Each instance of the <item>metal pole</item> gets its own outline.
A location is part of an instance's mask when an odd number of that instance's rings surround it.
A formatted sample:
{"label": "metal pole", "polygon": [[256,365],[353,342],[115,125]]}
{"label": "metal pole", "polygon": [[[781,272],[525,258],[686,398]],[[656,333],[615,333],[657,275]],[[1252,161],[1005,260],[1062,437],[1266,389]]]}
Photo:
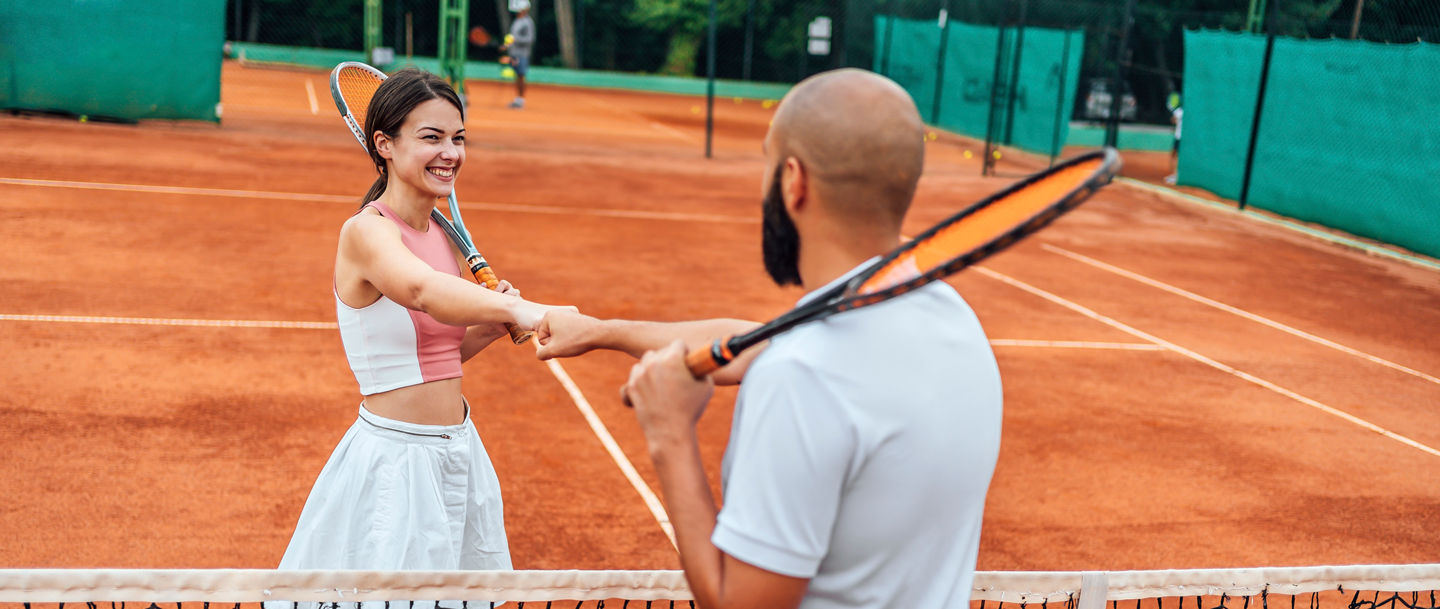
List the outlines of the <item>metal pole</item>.
{"label": "metal pole", "polygon": [[753,52],[753,39],[754,19],[753,15],[754,7],[754,0],[748,0],[745,19],[745,39],[743,55],[742,79],[747,81],[751,80],[751,72]]}
{"label": "metal pole", "polygon": [[[881,73],[890,77],[891,57],[891,44],[896,16],[893,11],[886,14],[886,19],[884,48],[882,58],[882,68]],[[891,8],[887,2],[887,10]]]}
{"label": "metal pole", "polygon": [[1065,119],[1065,96],[1068,68],[1068,58],[1071,42],[1071,32],[1062,30],[1064,37],[1061,60],[1059,66],[1059,75],[1057,89],[1057,98],[1052,135],[1052,143],[1050,154],[1049,166],[1053,167],[1055,160],[1061,151],[1060,136],[1062,123]]}
{"label": "metal pole", "polygon": [[710,0],[707,51],[707,102],[706,125],[706,143],[705,154],[707,159],[712,158],[713,122],[715,86],[717,8],[718,0]]}
{"label": "metal pole", "polygon": [[1352,27],[1350,35],[1350,39],[1356,39],[1358,35],[1358,31],[1361,21],[1365,0],[1357,0],[1352,22]]}
{"label": "metal pole", "polygon": [[1015,52],[1012,57],[1011,77],[1008,90],[1007,109],[1005,117],[1005,132],[1003,140],[1006,144],[1013,143],[1014,114],[1018,95],[1018,82],[1022,64],[1023,45],[1028,5],[1028,0],[1020,0],[1020,9],[1016,32]]}
{"label": "metal pole", "polygon": [[1123,86],[1128,70],[1130,50],[1129,45],[1130,34],[1134,23],[1134,12],[1137,0],[1127,0],[1124,15],[1120,46],[1115,59],[1116,66],[1111,93],[1111,107],[1107,123],[1106,140],[1106,147],[1117,148],[1121,102],[1123,98]]}
{"label": "metal pole", "polygon": [[949,0],[946,0],[940,11],[939,20],[940,38],[937,56],[935,89],[934,93],[931,118],[932,123],[938,124],[940,114],[944,80],[945,59],[948,37],[948,10]]}
{"label": "metal pole", "polygon": [[1267,37],[1260,78],[1247,153],[1239,201],[1239,209],[1243,210],[1247,207],[1250,187],[1254,165],[1254,161],[1261,121],[1275,39],[1275,25],[1274,21],[1276,0],[1271,0],[1265,26],[1267,33]]}
{"label": "metal pole", "polygon": [[1003,58],[1005,47],[1007,26],[1004,22],[1009,15],[1002,15],[1001,22],[996,31],[997,40],[990,92],[988,99],[986,129],[982,163],[982,176],[989,176],[993,161],[992,153],[993,149],[996,102],[998,96],[997,92],[1003,77]]}

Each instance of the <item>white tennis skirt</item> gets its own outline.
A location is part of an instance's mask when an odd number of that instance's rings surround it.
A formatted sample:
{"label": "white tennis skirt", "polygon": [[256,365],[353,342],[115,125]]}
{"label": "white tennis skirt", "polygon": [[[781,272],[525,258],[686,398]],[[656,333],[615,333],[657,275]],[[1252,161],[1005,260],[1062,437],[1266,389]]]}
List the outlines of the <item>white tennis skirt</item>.
{"label": "white tennis skirt", "polygon": [[494,468],[470,418],[467,404],[465,422],[451,426],[420,425],[384,418],[367,411],[362,402],[358,418],[339,443],[314,484],[279,568],[287,570],[338,569],[389,570],[508,570],[512,568],[504,525],[501,493]]}

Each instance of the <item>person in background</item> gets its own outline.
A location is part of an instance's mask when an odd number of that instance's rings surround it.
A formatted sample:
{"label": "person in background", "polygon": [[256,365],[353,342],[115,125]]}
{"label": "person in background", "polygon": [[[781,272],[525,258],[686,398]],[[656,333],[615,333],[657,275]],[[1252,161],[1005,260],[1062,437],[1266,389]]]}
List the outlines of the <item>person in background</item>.
{"label": "person in background", "polygon": [[530,0],[512,0],[510,7],[518,14],[512,24],[505,45],[500,48],[501,52],[508,53],[511,61],[510,65],[515,74],[516,96],[509,106],[513,109],[523,109],[525,105],[526,81],[531,55],[536,38],[536,27],[534,21],[530,16]]}

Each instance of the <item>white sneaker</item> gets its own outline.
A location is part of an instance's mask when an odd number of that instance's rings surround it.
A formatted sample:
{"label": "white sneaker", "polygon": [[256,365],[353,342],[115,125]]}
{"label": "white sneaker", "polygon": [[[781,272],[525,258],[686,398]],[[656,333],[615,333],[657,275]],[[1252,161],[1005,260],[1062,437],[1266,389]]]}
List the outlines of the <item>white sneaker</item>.
{"label": "white sneaker", "polygon": [[510,103],[508,107],[512,109],[524,109],[524,98],[520,97],[517,97]]}
{"label": "white sneaker", "polygon": [[1171,174],[1164,177],[1163,181],[1167,184],[1173,185],[1177,183],[1177,174]]}

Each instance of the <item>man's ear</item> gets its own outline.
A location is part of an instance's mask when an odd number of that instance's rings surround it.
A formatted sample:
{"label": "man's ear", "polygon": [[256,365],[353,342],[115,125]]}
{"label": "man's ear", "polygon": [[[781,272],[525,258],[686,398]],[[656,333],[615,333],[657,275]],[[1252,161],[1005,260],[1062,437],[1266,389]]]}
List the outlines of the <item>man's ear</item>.
{"label": "man's ear", "polygon": [[391,139],[382,131],[377,130],[373,136],[373,144],[378,154],[385,159],[392,159],[391,147],[392,143]]}
{"label": "man's ear", "polygon": [[807,200],[809,185],[809,177],[803,164],[794,156],[786,158],[782,172],[781,183],[782,198],[786,208],[792,215],[804,206]]}

